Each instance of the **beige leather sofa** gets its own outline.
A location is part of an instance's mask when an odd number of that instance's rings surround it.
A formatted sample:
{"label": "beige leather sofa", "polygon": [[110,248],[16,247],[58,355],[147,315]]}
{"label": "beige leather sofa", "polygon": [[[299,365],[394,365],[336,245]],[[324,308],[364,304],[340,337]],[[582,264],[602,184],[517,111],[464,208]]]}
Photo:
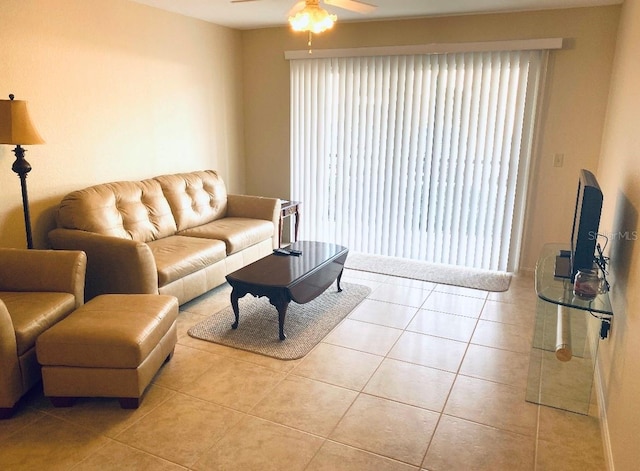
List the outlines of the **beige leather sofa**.
{"label": "beige leather sofa", "polygon": [[208,170],[181,174],[165,175],[141,181],[127,181],[101,184],[73,192],[64,197],[57,211],[57,228],[48,233],[52,248],[80,250],[86,252],[88,258],[85,296],[87,300],[100,294],[117,293],[163,294],[176,296],[180,305],[225,282],[227,274],[271,253],[278,245],[279,199],[227,194],[226,186],[216,171]]}
{"label": "beige leather sofa", "polygon": [[83,304],[86,257],[83,252],[73,251],[33,250],[0,248],[0,419],[10,417],[14,411],[19,399],[41,379],[40,368],[36,356],[36,340],[40,334],[69,315]]}

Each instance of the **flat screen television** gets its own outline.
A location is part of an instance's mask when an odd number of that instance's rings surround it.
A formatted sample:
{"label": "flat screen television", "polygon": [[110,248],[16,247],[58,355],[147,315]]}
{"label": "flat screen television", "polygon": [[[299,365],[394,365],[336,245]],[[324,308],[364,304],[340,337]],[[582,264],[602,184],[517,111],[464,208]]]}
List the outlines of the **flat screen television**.
{"label": "flat screen television", "polygon": [[596,178],[589,170],[581,169],[579,176],[569,253],[561,254],[556,263],[556,276],[569,278],[573,280],[579,269],[593,269],[603,198],[602,193]]}
{"label": "flat screen television", "polygon": [[577,193],[571,240],[571,278],[573,278],[579,269],[593,268],[603,199],[602,192],[594,175],[587,170],[581,169]]}

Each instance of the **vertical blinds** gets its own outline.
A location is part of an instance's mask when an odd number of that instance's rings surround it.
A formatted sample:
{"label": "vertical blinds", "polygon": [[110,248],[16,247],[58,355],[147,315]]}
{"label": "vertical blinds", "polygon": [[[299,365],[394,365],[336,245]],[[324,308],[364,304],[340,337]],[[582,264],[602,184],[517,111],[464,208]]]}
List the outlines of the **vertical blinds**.
{"label": "vertical blinds", "polygon": [[494,270],[515,270],[522,227],[522,218],[535,103],[543,51],[510,51],[442,54],[302,59],[291,61],[291,197],[305,203],[300,230],[302,238],[336,242],[356,251]]}

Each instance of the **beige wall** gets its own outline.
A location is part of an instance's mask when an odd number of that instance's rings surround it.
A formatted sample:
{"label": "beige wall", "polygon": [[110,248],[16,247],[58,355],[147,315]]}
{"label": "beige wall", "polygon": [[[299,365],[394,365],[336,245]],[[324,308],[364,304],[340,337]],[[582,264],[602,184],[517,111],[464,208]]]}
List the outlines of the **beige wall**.
{"label": "beige wall", "polygon": [[[29,102],[30,113],[47,144],[28,147],[26,158],[34,167],[28,178],[35,246],[46,246],[46,233],[53,223],[53,206],[69,191],[100,182],[146,178],[160,174],[208,168],[221,170],[231,192],[244,190],[242,115],[242,38],[240,32],[122,0],[3,0],[0,11],[0,94],[5,100],[10,92]],[[0,246],[21,247],[26,246],[18,177],[10,170],[14,157],[11,146],[0,145]]]}
{"label": "beige wall", "polygon": [[[314,39],[315,49],[410,44],[560,37],[566,38],[564,50],[551,53],[549,72],[539,145],[532,168],[531,203],[528,215],[521,268],[533,269],[542,244],[546,242],[568,241],[579,168],[597,169],[597,164],[619,13],[619,6],[512,14],[479,15],[398,21],[347,23],[337,23],[335,29]],[[289,69],[283,55],[284,50],[306,49],[306,37],[283,28],[271,28],[244,32],[245,119],[247,178],[247,188],[252,193],[284,197],[289,195]],[[564,153],[564,168],[553,168],[553,158],[556,153]]]}
{"label": "beige wall", "polygon": [[638,404],[640,396],[640,274],[640,252],[637,247],[638,225],[638,209],[640,205],[640,67],[638,48],[640,41],[640,0],[625,0],[621,16],[616,54],[612,75],[610,96],[602,147],[602,155],[597,175],[604,195],[604,207],[600,230],[610,234],[611,277],[614,317],[610,339],[600,344],[599,363],[606,400],[606,417],[616,471],[637,470],[640,462],[640,408]]}

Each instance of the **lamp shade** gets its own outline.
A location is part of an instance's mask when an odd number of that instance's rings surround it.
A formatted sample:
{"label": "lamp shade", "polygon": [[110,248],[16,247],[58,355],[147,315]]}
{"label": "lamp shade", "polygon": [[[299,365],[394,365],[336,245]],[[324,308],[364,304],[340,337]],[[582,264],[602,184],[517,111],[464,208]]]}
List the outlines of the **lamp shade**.
{"label": "lamp shade", "polygon": [[37,131],[30,118],[27,109],[27,101],[9,99],[11,100],[0,100],[0,144],[26,145],[41,144],[45,142]]}

